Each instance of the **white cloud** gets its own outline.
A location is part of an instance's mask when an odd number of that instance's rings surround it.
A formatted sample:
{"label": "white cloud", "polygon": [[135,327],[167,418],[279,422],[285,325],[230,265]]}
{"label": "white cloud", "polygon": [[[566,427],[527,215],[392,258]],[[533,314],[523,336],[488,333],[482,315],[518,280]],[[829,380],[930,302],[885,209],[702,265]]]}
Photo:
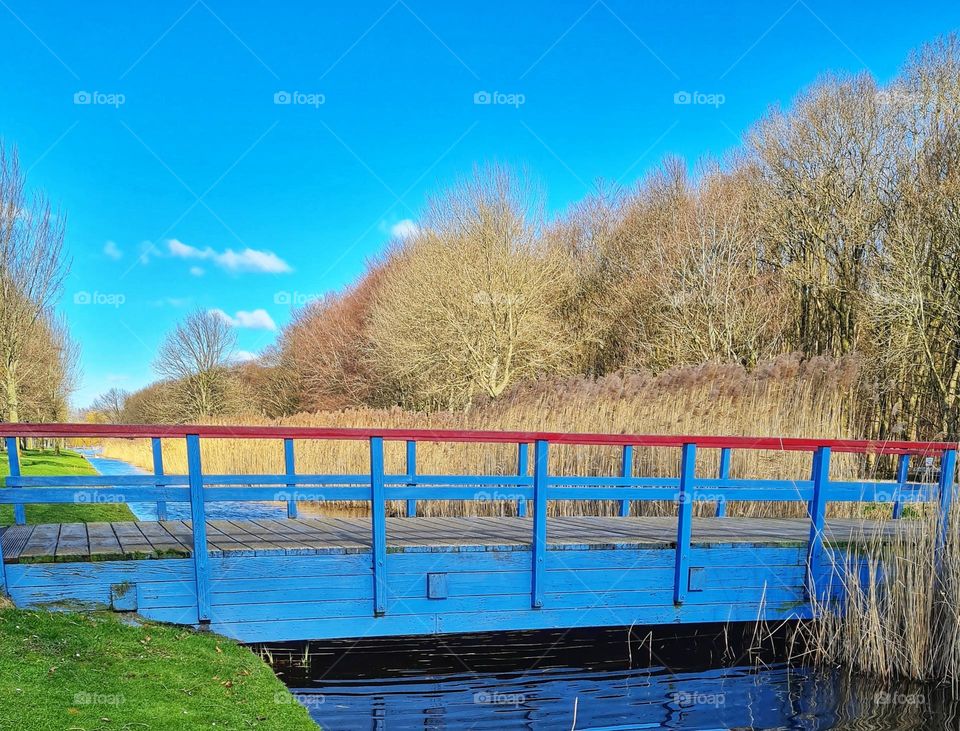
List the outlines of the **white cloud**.
{"label": "white cloud", "polygon": [[242,350],[238,350],[233,353],[232,360],[237,363],[243,363],[253,361],[259,358],[258,354],[250,351]]}
{"label": "white cloud", "polygon": [[390,233],[392,237],[404,239],[415,236],[419,232],[419,228],[415,222],[410,219],[403,219],[390,227]]}
{"label": "white cloud", "polygon": [[193,266],[189,268],[189,273],[194,276],[199,277],[205,275],[205,270],[201,267],[197,266]]}
{"label": "white cloud", "polygon": [[198,248],[174,239],[167,241],[169,254],[174,257],[191,260],[209,261],[221,268],[231,272],[282,273],[287,273],[293,271],[288,263],[272,252],[247,248],[237,251],[229,249],[219,252],[210,247]]}
{"label": "white cloud", "polygon": [[124,255],[122,251],[113,240],[108,240],[103,247],[103,252],[109,259],[118,260]]}
{"label": "white cloud", "polygon": [[233,317],[221,309],[213,309],[209,311],[221,318],[232,327],[252,329],[261,329],[275,331],[277,327],[274,321],[265,309],[260,308],[250,311],[238,310]]}

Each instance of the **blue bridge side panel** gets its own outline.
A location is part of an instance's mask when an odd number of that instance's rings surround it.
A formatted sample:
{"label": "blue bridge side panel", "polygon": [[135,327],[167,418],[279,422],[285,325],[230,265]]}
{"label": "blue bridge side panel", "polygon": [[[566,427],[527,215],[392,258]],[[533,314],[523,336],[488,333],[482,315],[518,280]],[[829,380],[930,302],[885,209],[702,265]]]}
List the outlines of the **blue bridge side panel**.
{"label": "blue bridge side panel", "polygon": [[[632,548],[552,550],[546,552],[542,608],[531,607],[531,555],[529,550],[430,551],[393,553],[387,555],[385,613],[374,617],[374,584],[371,553],[333,553],[320,555],[211,557],[209,568],[209,629],[245,642],[251,642],[555,628],[791,619],[812,616],[805,591],[806,557],[805,547],[733,544],[691,547],[689,588],[682,604],[674,604],[675,550]],[[198,608],[191,560],[187,559],[7,565],[10,598],[19,606],[135,609],[150,620],[198,626]]]}

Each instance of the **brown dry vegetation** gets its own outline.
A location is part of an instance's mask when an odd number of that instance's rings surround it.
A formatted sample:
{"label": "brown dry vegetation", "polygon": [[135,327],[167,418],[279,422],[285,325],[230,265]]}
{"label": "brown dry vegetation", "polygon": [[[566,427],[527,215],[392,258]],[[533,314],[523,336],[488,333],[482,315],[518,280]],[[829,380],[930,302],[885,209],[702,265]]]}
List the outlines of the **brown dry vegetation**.
{"label": "brown dry vegetation", "polygon": [[[451,428],[603,432],[610,433],[675,433],[850,437],[849,414],[857,383],[855,362],[826,359],[802,360],[797,356],[781,358],[750,371],[735,365],[708,365],[669,371],[659,376],[614,374],[594,380],[571,378],[533,384],[467,411],[418,412],[398,409],[377,410],[365,408],[290,417],[277,421],[253,419],[247,421],[302,426],[405,428]],[[423,443],[418,454],[418,468],[421,473],[513,474],[517,466],[516,448],[511,445],[466,445]],[[265,474],[282,472],[282,446],[279,440],[225,440],[202,442],[204,470],[214,473]],[[297,445],[297,470],[302,473],[364,473],[368,468],[368,450],[364,442],[304,441]],[[809,454],[743,451],[734,454],[733,475],[809,479]],[[550,468],[553,474],[616,475],[621,467],[618,449],[554,446]],[[499,499],[489,503],[421,502],[421,514],[513,514],[515,503]],[[663,476],[677,475],[677,449],[636,449],[635,474]],[[151,470],[150,444],[143,440],[107,440],[105,455],[122,459]],[[834,475],[888,474],[890,465],[863,463],[843,454],[834,459]],[[730,514],[805,514],[803,504],[748,504],[732,506]],[[165,466],[172,474],[187,470],[183,440],[164,440]],[[551,506],[557,514],[613,513],[613,503],[570,502]],[[404,470],[403,444],[387,443],[387,470],[398,473]],[[703,475],[716,473],[718,454],[704,450],[698,463]],[[638,502],[633,509],[669,515],[676,506]],[[365,512],[366,505],[340,505],[333,508]]]}

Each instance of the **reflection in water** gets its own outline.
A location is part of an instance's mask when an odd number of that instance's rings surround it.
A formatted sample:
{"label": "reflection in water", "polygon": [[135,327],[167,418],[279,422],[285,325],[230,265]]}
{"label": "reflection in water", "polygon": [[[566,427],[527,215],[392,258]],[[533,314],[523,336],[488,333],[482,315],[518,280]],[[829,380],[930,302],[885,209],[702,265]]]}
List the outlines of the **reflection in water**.
{"label": "reflection in water", "polygon": [[655,728],[710,729],[771,728],[804,729],[956,729],[956,705],[944,690],[900,686],[887,689],[863,682],[852,684],[841,675],[790,666],[765,652],[761,668],[749,663],[747,653],[753,629],[740,627],[740,637],[724,652],[732,628],[686,628],[642,637],[634,628],[632,648],[626,646],[627,628],[580,630],[566,634],[557,631],[313,643],[268,648],[278,673],[324,729],[331,731],[362,729],[563,729],[634,729]]}

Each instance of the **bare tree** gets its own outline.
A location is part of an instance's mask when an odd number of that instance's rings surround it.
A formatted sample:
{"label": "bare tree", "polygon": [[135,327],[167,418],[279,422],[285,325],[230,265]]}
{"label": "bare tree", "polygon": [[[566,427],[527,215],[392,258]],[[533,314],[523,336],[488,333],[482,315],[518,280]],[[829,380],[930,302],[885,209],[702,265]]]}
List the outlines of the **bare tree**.
{"label": "bare tree", "polygon": [[129,399],[130,393],[123,389],[117,387],[113,387],[101,394],[94,400],[91,406],[91,410],[101,415],[105,418],[108,423],[122,423],[124,419],[127,400]]}
{"label": "bare tree", "polygon": [[236,336],[230,325],[217,313],[199,310],[190,314],[167,335],[160,348],[154,364],[155,370],[172,385],[173,401],[168,404],[171,418],[178,420],[202,419],[224,413],[230,407],[232,376],[229,366],[236,342]]}
{"label": "bare tree", "polygon": [[63,255],[64,221],[42,194],[28,194],[16,150],[8,152],[0,140],[0,363],[4,387],[6,419],[13,422],[20,419],[20,394],[24,378],[24,355],[38,323],[45,318],[49,318],[70,265]]}
{"label": "bare tree", "polygon": [[570,270],[560,252],[545,252],[537,239],[542,215],[537,193],[523,180],[499,168],[479,172],[433,203],[422,233],[391,263],[369,317],[373,362],[414,404],[450,407],[466,405],[481,393],[494,398],[515,382],[545,373],[568,372],[571,340],[560,315],[561,304],[570,291]]}

